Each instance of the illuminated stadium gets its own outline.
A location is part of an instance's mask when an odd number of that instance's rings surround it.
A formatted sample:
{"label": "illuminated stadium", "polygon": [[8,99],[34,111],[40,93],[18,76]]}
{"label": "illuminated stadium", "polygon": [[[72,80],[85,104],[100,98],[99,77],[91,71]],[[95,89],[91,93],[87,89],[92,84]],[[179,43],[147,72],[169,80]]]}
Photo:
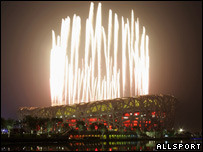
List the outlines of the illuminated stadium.
{"label": "illuminated stadium", "polygon": [[[89,15],[86,20],[85,37],[85,47],[82,47],[82,51],[79,51],[81,31],[81,18],[74,14],[72,22],[70,17],[62,19],[61,30],[61,35],[55,36],[55,33],[52,29],[52,47],[50,57],[50,81],[51,107],[41,107],[37,108],[31,107],[20,108],[18,112],[19,118],[22,119],[27,115],[45,118],[60,118],[69,123],[69,126],[75,128],[77,119],[85,122],[87,127],[93,123],[103,124],[109,128],[130,128],[132,129],[138,127],[142,129],[171,129],[173,125],[175,116],[174,113],[176,100],[173,96],[165,95],[149,95],[149,36],[146,34],[144,26],[140,37],[139,19],[134,20],[134,10],[131,11],[131,20],[122,18],[120,22],[116,13],[114,14],[109,9],[108,30],[103,27],[101,5],[99,2],[95,22],[94,20],[94,4],[91,2],[90,7]],[[117,37],[121,31],[122,41]],[[84,58],[78,55],[84,51]]]}
{"label": "illuminated stadium", "polygon": [[86,127],[94,123],[100,124],[100,123],[104,124],[108,128],[118,128],[118,129],[127,127],[134,128],[138,127],[142,129],[170,129],[173,127],[175,115],[174,113],[177,99],[172,96],[164,95],[147,95],[143,96],[127,98],[119,98],[111,100],[95,101],[97,102],[75,104],[71,106],[67,105],[60,106],[44,107],[30,107],[20,108],[18,112],[19,119],[23,119],[26,115],[30,115],[34,117],[51,118],[55,117],[56,118],[61,118],[70,124],[68,125],[74,128],[76,127],[76,121],[79,120],[86,122]]}

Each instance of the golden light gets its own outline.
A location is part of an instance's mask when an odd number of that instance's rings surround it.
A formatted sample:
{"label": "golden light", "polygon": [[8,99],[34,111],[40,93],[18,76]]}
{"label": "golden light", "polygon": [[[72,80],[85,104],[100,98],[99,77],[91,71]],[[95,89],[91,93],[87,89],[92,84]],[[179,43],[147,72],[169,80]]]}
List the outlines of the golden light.
{"label": "golden light", "polygon": [[[56,40],[55,32],[52,30],[52,46],[50,60],[50,85],[52,106],[59,105],[72,104],[91,101],[124,97],[128,95],[126,90],[128,87],[131,96],[143,95],[148,94],[149,86],[149,49],[148,47],[149,39],[145,32],[144,26],[141,38],[140,40],[139,33],[139,20],[134,21],[134,11],[131,12],[131,23],[127,18],[126,22],[122,16],[121,25],[120,27],[117,13],[114,14],[114,23],[113,20],[113,14],[111,10],[109,10],[108,29],[107,35],[102,23],[102,17],[101,2],[98,6],[96,17],[95,28],[94,25],[94,4],[91,3],[89,12],[89,16],[86,20],[85,35],[85,48],[84,46],[85,55],[84,59],[79,57],[79,52],[81,29],[81,20],[79,16],[75,15],[73,17],[72,23],[69,17],[62,19],[61,29],[61,33]],[[119,32],[122,32],[122,43],[118,40]],[[118,47],[119,43],[122,45],[122,51],[118,52]],[[111,41],[113,44],[113,58],[111,55]],[[122,60],[118,62],[118,56],[121,52]],[[82,66],[79,66],[79,59],[82,59]],[[102,69],[105,69],[105,74],[102,75]],[[129,77],[127,78],[126,71],[129,71]],[[118,67],[118,63],[122,63],[122,67]],[[104,56],[104,61],[102,58],[102,53]]]}

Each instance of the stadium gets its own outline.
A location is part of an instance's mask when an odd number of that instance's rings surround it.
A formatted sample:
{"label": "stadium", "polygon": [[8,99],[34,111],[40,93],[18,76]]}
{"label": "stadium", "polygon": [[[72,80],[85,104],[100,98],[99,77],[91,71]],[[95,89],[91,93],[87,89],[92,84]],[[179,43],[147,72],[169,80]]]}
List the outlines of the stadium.
{"label": "stadium", "polygon": [[46,107],[23,107],[18,110],[18,117],[22,120],[25,116],[30,115],[34,117],[49,118],[62,118],[64,122],[68,122],[70,127],[75,128],[76,126],[76,121],[80,120],[85,122],[87,127],[93,123],[100,124],[104,124],[107,128],[111,129],[115,129],[128,128],[132,130],[138,127],[143,130],[149,130],[153,129],[155,130],[170,129],[173,127],[175,115],[175,109],[177,101],[175,97],[168,95],[145,95],[141,96],[122,98],[118,98],[110,100],[104,100],[70,105],[66,105]]}

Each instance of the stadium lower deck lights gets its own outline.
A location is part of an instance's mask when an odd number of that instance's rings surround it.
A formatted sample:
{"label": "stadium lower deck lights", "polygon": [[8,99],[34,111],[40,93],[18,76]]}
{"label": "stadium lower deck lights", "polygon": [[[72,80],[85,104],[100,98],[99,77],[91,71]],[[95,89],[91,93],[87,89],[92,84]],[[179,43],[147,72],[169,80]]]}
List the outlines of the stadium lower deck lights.
{"label": "stadium lower deck lights", "polygon": [[29,107],[19,108],[18,115],[19,119],[25,118],[25,116],[30,115],[34,117],[49,118],[62,118],[64,122],[68,122],[70,127],[76,128],[76,124],[77,120],[81,120],[85,122],[87,127],[93,123],[99,124],[103,124],[109,128],[112,127],[120,129],[124,127],[129,127],[133,130],[133,127],[137,127],[148,130],[153,129],[161,130],[164,129],[170,129],[173,127],[175,116],[175,110],[176,100],[173,96],[163,95],[144,95],[144,96],[124,98],[120,98],[109,100],[104,100],[87,103],[83,103],[71,105],[66,105],[47,107],[42,107],[38,108],[34,107],[28,108]]}

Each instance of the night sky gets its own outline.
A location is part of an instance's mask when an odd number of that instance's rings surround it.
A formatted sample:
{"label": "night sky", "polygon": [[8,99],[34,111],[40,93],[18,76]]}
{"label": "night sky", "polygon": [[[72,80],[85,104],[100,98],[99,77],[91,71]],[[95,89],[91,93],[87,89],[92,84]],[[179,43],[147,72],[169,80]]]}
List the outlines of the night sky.
{"label": "night sky", "polygon": [[[108,15],[108,10],[112,9],[113,13],[117,13],[119,18],[119,29],[121,33],[121,17],[130,18],[132,9],[134,10],[135,18],[139,17],[140,27],[145,26],[146,32],[149,36],[150,73],[149,94],[168,94],[173,95],[177,98],[179,102],[176,113],[175,124],[176,128],[182,127],[187,130],[194,131],[201,131],[202,125],[202,2],[120,2],[102,2],[102,18],[105,28],[107,27]],[[50,72],[50,52],[52,45],[51,29],[59,34],[61,26],[61,19],[70,16],[71,20],[75,12],[82,20],[82,31],[85,32],[85,21],[89,13],[90,2],[1,2],[1,117],[18,119],[16,113],[19,107],[29,107],[34,106],[38,107],[51,105],[49,80]],[[95,14],[99,2],[94,2],[95,6]],[[80,46],[80,53],[82,53],[84,47]],[[85,42],[81,40],[81,45]]]}

